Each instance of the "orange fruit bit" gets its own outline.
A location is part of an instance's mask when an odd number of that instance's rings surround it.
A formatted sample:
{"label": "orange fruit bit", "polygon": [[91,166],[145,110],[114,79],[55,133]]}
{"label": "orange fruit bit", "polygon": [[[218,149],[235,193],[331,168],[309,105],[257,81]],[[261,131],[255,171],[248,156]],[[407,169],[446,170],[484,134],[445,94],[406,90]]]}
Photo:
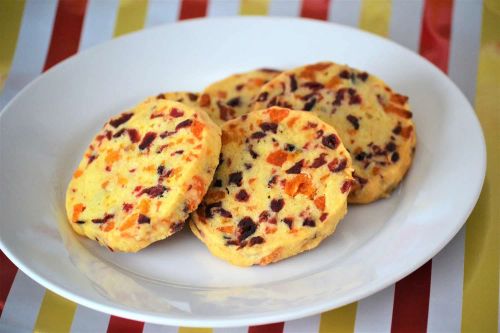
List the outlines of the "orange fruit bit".
{"label": "orange fruit bit", "polygon": [[385,112],[388,113],[392,113],[397,115],[403,118],[409,119],[412,118],[412,114],[410,111],[391,105],[389,105],[385,107]]}
{"label": "orange fruit bit", "polygon": [[149,213],[150,207],[150,200],[148,199],[142,199],[139,204],[139,210],[141,214],[147,215]]}
{"label": "orange fruit bit", "polygon": [[113,221],[110,221],[105,224],[104,225],[103,231],[107,232],[113,229],[114,229],[115,225]]}
{"label": "orange fruit bit", "polygon": [[72,221],[75,222],[79,219],[80,214],[84,211],[86,207],[81,203],[77,203],[79,204],[75,204],[73,207]]}
{"label": "orange fruit bit", "polygon": [[199,105],[202,107],[206,107],[210,105],[211,101],[210,96],[207,94],[202,94],[199,101]]}
{"label": "orange fruit bit", "polygon": [[73,173],[74,178],[79,178],[83,173],[83,171],[79,169],[77,169],[74,173],[74,175]]}
{"label": "orange fruit bit", "polygon": [[191,130],[194,135],[197,139],[201,140],[204,127],[205,127],[203,123],[199,122],[198,120],[194,120],[194,121],[191,127]]}
{"label": "orange fruit bit", "polygon": [[327,82],[325,86],[326,88],[330,88],[330,89],[335,87],[340,84],[341,81],[339,77],[337,76],[335,76]]}
{"label": "orange fruit bit", "polygon": [[278,150],[269,154],[266,160],[268,163],[281,167],[286,160],[287,160],[288,154],[285,152],[281,150]]}
{"label": "orange fruit bit", "polygon": [[288,116],[289,112],[289,110],[284,108],[274,107],[269,109],[269,113],[270,117],[273,122],[277,123],[284,119],[284,118]]}
{"label": "orange fruit bit", "polygon": [[282,248],[277,248],[270,254],[262,258],[259,263],[261,265],[266,265],[273,262],[277,261],[280,257],[281,256]]}
{"label": "orange fruit bit", "polygon": [[137,218],[138,218],[138,214],[137,213],[130,216],[130,217],[125,220],[125,221],[119,228],[120,231],[123,231],[131,227],[136,224]]}
{"label": "orange fruit bit", "polygon": [[306,174],[297,174],[296,176],[286,182],[285,187],[285,193],[293,197],[299,193],[303,194],[311,198],[314,194],[315,190],[312,184],[311,177]]}
{"label": "orange fruit bit", "polygon": [[316,207],[322,211],[324,211],[325,207],[325,195],[318,197],[314,200],[314,205],[315,203]]}
{"label": "orange fruit bit", "polygon": [[110,150],[109,150],[105,158],[105,161],[108,165],[113,163],[119,160],[120,159],[120,155],[118,151]]}
{"label": "orange fruit bit", "polygon": [[232,226],[225,226],[221,227],[218,227],[217,230],[224,233],[233,233],[234,231],[234,227]]}

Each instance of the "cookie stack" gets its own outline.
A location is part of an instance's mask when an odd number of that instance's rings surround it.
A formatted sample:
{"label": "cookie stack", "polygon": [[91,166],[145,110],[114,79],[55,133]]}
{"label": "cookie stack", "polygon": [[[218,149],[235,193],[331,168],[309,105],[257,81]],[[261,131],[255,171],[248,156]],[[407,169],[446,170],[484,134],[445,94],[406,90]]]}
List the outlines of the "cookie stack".
{"label": "cookie stack", "polygon": [[262,69],[230,76],[207,87],[202,93],[178,92],[163,93],[108,121],[89,146],[68,187],[66,205],[69,222],[76,232],[95,240],[113,250],[134,252],[180,231],[188,220],[192,231],[214,255],[238,266],[266,265],[314,248],[333,231],[347,212],[347,203],[366,204],[389,195],[401,181],[410,166],[415,149],[416,137],[407,97],[396,93],[381,80],[365,72],[330,62],[322,62],[282,72],[270,69]]}

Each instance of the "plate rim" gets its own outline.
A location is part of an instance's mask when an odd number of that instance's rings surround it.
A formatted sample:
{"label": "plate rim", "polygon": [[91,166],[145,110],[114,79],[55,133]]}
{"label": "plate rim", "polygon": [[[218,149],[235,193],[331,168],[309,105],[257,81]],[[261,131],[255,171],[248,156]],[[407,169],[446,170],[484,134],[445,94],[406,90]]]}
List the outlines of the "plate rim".
{"label": "plate rim", "polygon": [[40,80],[53,72],[62,70],[75,61],[79,57],[106,47],[110,44],[117,43],[122,40],[135,38],[139,35],[158,30],[174,25],[195,25],[201,23],[210,24],[211,21],[289,21],[299,25],[304,22],[327,26],[337,29],[344,29],[359,33],[401,49],[424,61],[435,72],[451,84],[469,108],[466,112],[470,113],[475,123],[470,126],[478,126],[481,145],[478,149],[481,159],[477,173],[481,179],[472,192],[470,204],[457,221],[461,221],[447,234],[442,243],[435,244],[427,256],[421,256],[419,260],[407,265],[408,268],[370,290],[354,292],[346,296],[337,298],[332,301],[320,301],[308,307],[292,310],[282,309],[267,313],[259,314],[257,318],[246,316],[237,316],[221,319],[209,317],[185,318],[162,316],[158,314],[151,314],[147,311],[127,310],[120,303],[120,307],[105,305],[81,296],[66,288],[61,287],[37,273],[17,258],[3,242],[0,235],[0,248],[7,257],[24,273],[42,286],[71,301],[97,311],[126,318],[157,324],[176,326],[203,327],[231,327],[257,325],[286,321],[301,318],[337,308],[362,299],[374,294],[388,287],[413,272],[441,251],[455,236],[465,224],[479,199],[484,183],[486,171],[487,153],[483,129],[474,108],[461,90],[451,79],[428,60],[410,49],[391,40],[357,28],[333,22],[325,22],[307,18],[262,16],[242,17],[215,17],[199,18],[168,23],[137,31],[112,39],[78,52],[42,73],[19,91],[0,111],[0,123],[8,109],[28,90]]}

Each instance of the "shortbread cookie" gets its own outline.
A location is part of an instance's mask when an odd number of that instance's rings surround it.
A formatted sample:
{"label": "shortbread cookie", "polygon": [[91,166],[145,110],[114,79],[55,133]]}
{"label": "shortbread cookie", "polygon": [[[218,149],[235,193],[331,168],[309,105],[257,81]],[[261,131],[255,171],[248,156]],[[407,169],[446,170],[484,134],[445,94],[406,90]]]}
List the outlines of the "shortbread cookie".
{"label": "shortbread cookie", "polygon": [[337,130],[345,146],[352,155],[353,161],[355,184],[349,198],[349,203],[368,203],[388,195],[401,181],[411,164],[416,142],[416,134],[407,97],[396,93],[377,77],[350,67],[329,62],[324,62],[297,68],[284,72],[266,84],[260,92],[252,109],[257,110],[275,105],[314,113]]}
{"label": "shortbread cookie", "polygon": [[217,165],[221,146],[220,130],[203,111],[175,102],[162,99],[150,98],[136,107],[109,120],[91,143],[68,186],[66,198],[66,208],[71,227],[79,234],[95,240],[113,250],[135,252],[182,229],[189,213],[197,208],[211,181]]}
{"label": "shortbread cookie", "polygon": [[237,117],[250,111],[250,105],[263,85],[280,73],[279,71],[271,69],[261,69],[233,75],[216,82],[205,88],[198,101],[200,106],[204,108],[212,119],[219,125],[226,121]]}
{"label": "shortbread cookie", "polygon": [[249,113],[222,125],[222,140],[223,144],[220,162],[209,190],[198,210],[192,214],[190,226],[195,235],[203,242],[214,255],[239,266],[264,265],[284,259],[315,247],[334,230],[347,211],[347,198],[352,182],[351,159],[334,128],[322,121],[313,114],[276,107]]}

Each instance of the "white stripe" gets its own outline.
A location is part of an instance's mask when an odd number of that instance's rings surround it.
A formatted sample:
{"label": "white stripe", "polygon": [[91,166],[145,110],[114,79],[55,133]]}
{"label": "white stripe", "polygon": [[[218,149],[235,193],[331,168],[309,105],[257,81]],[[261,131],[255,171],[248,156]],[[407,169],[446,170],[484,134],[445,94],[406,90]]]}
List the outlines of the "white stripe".
{"label": "white stripe", "polygon": [[239,1],[229,0],[211,0],[208,5],[207,16],[211,17],[228,16],[233,16],[239,14],[240,5]]}
{"label": "white stripe", "polygon": [[15,53],[10,73],[0,98],[0,110],[25,86],[39,75],[43,69],[44,64],[50,40],[57,2],[56,0],[38,1],[40,0],[28,0],[25,5],[23,16]]}
{"label": "white stripe", "polygon": [[477,71],[479,53],[481,36],[482,8],[482,1],[456,0],[453,5],[453,14],[450,53],[449,66],[449,76],[459,87],[469,100],[473,104],[476,91]]}
{"label": "white stripe", "polygon": [[81,50],[91,47],[108,40],[112,38],[114,29],[118,6],[118,0],[90,0],[87,5],[86,14],[84,20],[80,41],[79,48]]}
{"label": "white stripe", "polygon": [[338,23],[351,26],[356,27],[358,26],[361,7],[361,0],[332,0],[329,7],[329,20]]}
{"label": "white stripe", "polygon": [[390,332],[391,328],[394,297],[394,285],[393,285],[373,295],[358,302],[358,305],[355,324],[355,332]]}
{"label": "white stripe", "polygon": [[248,327],[230,327],[228,328],[215,328],[213,329],[213,333],[247,333],[248,331]]}
{"label": "white stripe", "polygon": [[79,333],[82,332],[106,332],[109,322],[110,315],[95,311],[80,305],[78,305],[71,327],[71,332]]}
{"label": "white stripe", "polygon": [[285,322],[284,329],[284,333],[310,333],[319,331],[320,321],[321,315],[315,315],[296,320],[289,321]]}
{"label": "white stripe", "polygon": [[28,277],[20,269],[16,274],[15,279],[11,288],[0,319],[0,327],[8,326],[9,327],[15,328],[14,331],[32,331],[37,318],[40,306],[46,290],[40,285],[35,282]]}
{"label": "white stripe", "polygon": [[461,324],[464,260],[464,238],[465,232],[464,227],[457,235],[432,261],[431,286],[429,303],[428,324],[427,332],[460,332]]}
{"label": "white stripe", "polygon": [[296,17],[300,16],[301,2],[300,0],[271,0],[269,7],[269,16],[285,16]]}
{"label": "white stripe", "polygon": [[421,28],[424,2],[423,0],[392,0],[392,9],[390,29],[390,38],[396,42],[416,52],[419,50],[419,45]]}
{"label": "white stripe", "polygon": [[[447,247],[433,259],[428,324],[428,332],[439,332],[444,331],[457,332],[461,330],[463,291],[464,257],[465,228],[462,229]],[[456,0],[453,5],[452,28],[448,76],[456,83],[473,104],[476,86],[478,56],[479,52],[482,16],[482,1]]]}
{"label": "white stripe", "polygon": [[147,18],[145,26],[150,27],[161,24],[175,22],[178,17],[180,9],[180,0],[150,0],[148,4]]}
{"label": "white stripe", "polygon": [[143,333],[177,333],[178,331],[178,327],[172,326],[166,326],[149,323],[145,323],[143,330]]}

